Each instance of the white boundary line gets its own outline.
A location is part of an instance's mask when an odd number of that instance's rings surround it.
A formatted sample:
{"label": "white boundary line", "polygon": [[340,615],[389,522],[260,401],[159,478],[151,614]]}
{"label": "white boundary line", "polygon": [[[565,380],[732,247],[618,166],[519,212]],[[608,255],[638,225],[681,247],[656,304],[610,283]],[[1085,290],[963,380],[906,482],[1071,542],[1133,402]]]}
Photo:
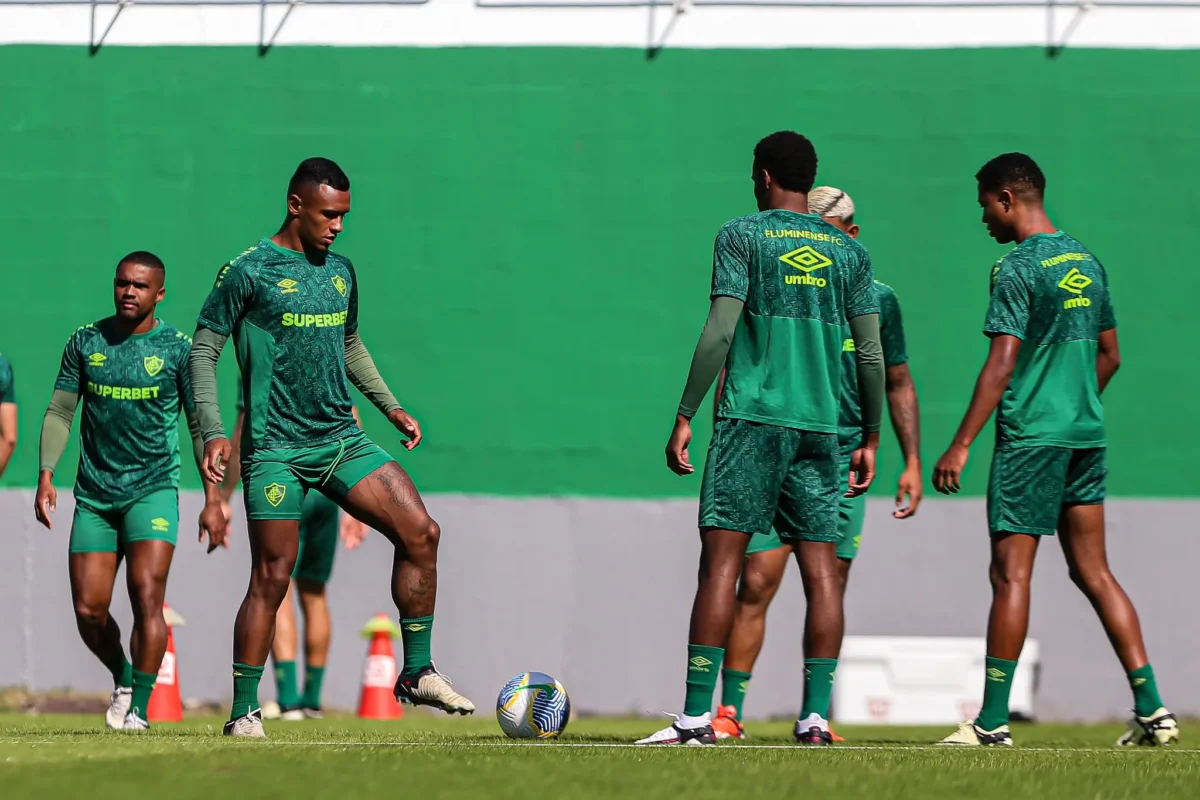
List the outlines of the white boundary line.
{"label": "white boundary line", "polygon": [[[390,748],[394,747],[471,748],[533,748],[675,750],[693,751],[698,748],[655,745],[638,745],[631,743],[544,742],[472,742],[468,741],[448,742],[411,742],[315,741],[311,742],[268,740],[250,746],[287,747],[299,747]],[[977,751],[974,747],[927,745],[837,745],[821,748],[809,748],[797,745],[743,745],[732,744],[712,747],[705,750],[732,752],[751,750],[755,751],[848,752]],[[1158,748],[1115,748],[1026,747],[1016,746],[1011,752],[1050,753],[1088,753],[1155,752]],[[53,740],[32,740],[0,739],[0,745],[34,746],[45,745],[80,744],[78,740],[65,738]],[[212,739],[198,737],[182,738],[146,737],[147,743],[193,744],[212,743]],[[1200,749],[1169,748],[1168,752],[1200,754]]]}

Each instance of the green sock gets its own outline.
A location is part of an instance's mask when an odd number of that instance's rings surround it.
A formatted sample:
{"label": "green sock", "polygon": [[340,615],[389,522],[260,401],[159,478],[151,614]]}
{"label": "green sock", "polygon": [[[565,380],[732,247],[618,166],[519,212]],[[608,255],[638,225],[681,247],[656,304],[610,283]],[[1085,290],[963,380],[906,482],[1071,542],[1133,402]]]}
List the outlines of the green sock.
{"label": "green sock", "polygon": [[303,708],[317,709],[321,707],[321,696],[323,679],[325,671],[325,666],[307,666],[306,670],[304,691],[301,700],[301,704]]}
{"label": "green sock", "polygon": [[276,682],[277,696],[277,702],[282,709],[290,709],[299,705],[300,699],[297,687],[297,669],[295,661],[282,661],[276,660],[274,673]]}
{"label": "green sock", "polygon": [[985,664],[985,681],[983,703],[975,724],[986,731],[992,731],[1009,722],[1009,699],[1013,680],[1018,662],[987,656]]}
{"label": "green sock", "polygon": [[1159,693],[1153,669],[1149,663],[1128,673],[1128,677],[1134,696],[1134,709],[1137,716],[1148,717],[1164,706]]}
{"label": "green sock", "polygon": [[115,687],[129,688],[134,685],[133,676],[133,668],[129,660],[122,656],[122,663],[120,667],[112,672]]}
{"label": "green sock", "polygon": [[733,705],[736,709],[736,716],[739,721],[742,716],[742,707],[752,673],[725,668],[722,672],[722,695],[721,706]]}
{"label": "green sock", "polygon": [[131,710],[140,718],[146,721],[148,705],[157,677],[157,673],[146,673],[131,669],[133,689],[132,693]]}
{"label": "green sock", "polygon": [[805,671],[804,692],[800,718],[804,719],[815,713],[824,719],[828,718],[833,685],[838,659],[811,658],[804,661]]}
{"label": "green sock", "polygon": [[683,714],[687,716],[700,716],[712,711],[712,699],[716,689],[717,680],[724,654],[724,648],[689,644],[685,700]]}
{"label": "green sock", "polygon": [[259,708],[258,701],[258,686],[264,670],[264,666],[255,666],[233,663],[234,697],[230,718],[231,721],[247,715],[252,711]]}
{"label": "green sock", "polygon": [[407,674],[415,673],[431,665],[431,640],[434,617],[432,615],[420,618],[402,619],[400,622],[404,663],[403,672]]}

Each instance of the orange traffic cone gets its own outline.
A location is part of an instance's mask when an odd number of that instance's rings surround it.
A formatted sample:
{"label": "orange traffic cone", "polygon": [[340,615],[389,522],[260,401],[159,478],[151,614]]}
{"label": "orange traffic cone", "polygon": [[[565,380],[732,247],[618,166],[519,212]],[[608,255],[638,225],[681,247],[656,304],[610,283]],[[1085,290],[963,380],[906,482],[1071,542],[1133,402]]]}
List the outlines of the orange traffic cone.
{"label": "orange traffic cone", "polygon": [[366,661],[357,716],[364,719],[388,720],[401,718],[403,713],[400,705],[393,695],[394,684],[398,676],[398,671],[391,640],[400,637],[400,627],[384,613],[379,613],[363,629],[361,634],[371,642]]}
{"label": "orange traffic cone", "polygon": [[156,683],[148,704],[147,715],[147,722],[178,722],[183,720],[183,710],[178,678],[176,650],[173,635],[173,628],[185,624],[184,620],[164,602],[164,617],[168,627],[166,650],[160,667]]}

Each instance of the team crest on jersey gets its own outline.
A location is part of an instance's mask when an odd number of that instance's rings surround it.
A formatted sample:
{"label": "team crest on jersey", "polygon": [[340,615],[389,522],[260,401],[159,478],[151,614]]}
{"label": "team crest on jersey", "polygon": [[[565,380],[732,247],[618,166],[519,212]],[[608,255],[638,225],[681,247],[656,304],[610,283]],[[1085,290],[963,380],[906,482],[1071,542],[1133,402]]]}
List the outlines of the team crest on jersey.
{"label": "team crest on jersey", "polygon": [[88,362],[91,367],[100,367],[104,365],[108,358],[104,354],[96,352],[88,356]]}
{"label": "team crest on jersey", "polygon": [[157,375],[161,370],[165,363],[163,359],[155,355],[145,356],[143,360],[144,366],[148,374],[152,377]]}
{"label": "team crest on jersey", "polygon": [[339,275],[335,275],[331,279],[334,286],[341,296],[346,297],[348,287],[346,280]]}
{"label": "team crest on jersey", "polygon": [[268,503],[273,507],[278,507],[284,499],[287,491],[287,487],[278,483],[273,483],[264,487],[264,496]]}

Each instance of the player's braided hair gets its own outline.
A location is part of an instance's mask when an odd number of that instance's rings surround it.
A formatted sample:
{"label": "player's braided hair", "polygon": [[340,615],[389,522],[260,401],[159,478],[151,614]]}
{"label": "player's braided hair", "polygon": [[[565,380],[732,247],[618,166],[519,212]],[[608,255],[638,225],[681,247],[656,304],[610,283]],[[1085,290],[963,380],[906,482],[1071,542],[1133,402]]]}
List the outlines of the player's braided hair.
{"label": "player's braided hair", "polygon": [[337,191],[350,191],[350,180],[344,172],[334,161],[319,157],[313,157],[302,161],[291,178],[288,188],[289,194],[295,193],[300,186],[307,185],[317,186],[326,185]]}
{"label": "player's braided hair", "polygon": [[976,174],[976,178],[981,188],[986,191],[997,192],[1003,189],[1007,189],[1015,194],[1035,194],[1039,197],[1043,195],[1046,187],[1046,180],[1042,171],[1031,157],[1022,153],[1013,152],[1000,155],[987,162]]}
{"label": "player's braided hair", "polygon": [[769,173],[773,181],[786,191],[807,193],[812,189],[817,171],[817,154],[811,141],[804,136],[793,131],[779,131],[760,140],[754,149],[754,171],[756,176],[763,171]]}

